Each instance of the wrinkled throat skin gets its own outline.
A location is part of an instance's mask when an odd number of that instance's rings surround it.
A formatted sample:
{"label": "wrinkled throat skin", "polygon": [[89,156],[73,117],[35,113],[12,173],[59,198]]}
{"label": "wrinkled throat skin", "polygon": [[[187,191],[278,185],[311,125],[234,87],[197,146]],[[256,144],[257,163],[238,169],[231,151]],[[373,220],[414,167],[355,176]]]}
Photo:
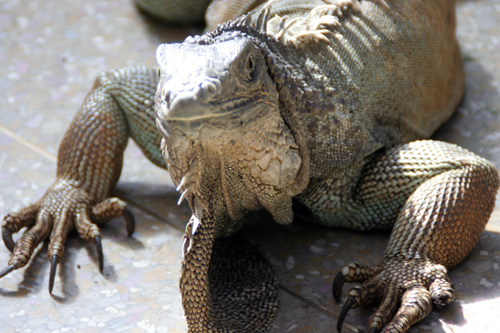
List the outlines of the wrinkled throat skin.
{"label": "wrinkled throat skin", "polygon": [[[162,44],[157,51],[160,80],[155,100],[157,126],[163,135],[162,152],[174,183],[182,194],[180,200],[187,200],[194,214],[186,228],[180,286],[189,332],[225,332],[224,323],[215,317],[209,285],[209,270],[213,245],[216,238],[232,234],[240,227],[246,212],[261,209],[267,209],[278,223],[287,224],[293,222],[292,197],[302,191],[307,185],[308,174],[307,161],[301,141],[294,126],[283,117],[283,110],[277,85],[273,79],[263,50],[248,35],[234,31],[221,34],[207,42],[207,37],[189,38],[181,44]],[[231,331],[240,332],[261,331],[272,324],[272,320],[262,324],[262,318],[252,315],[252,319]],[[272,310],[265,316],[274,318],[276,306],[263,304]],[[277,303],[275,299],[267,302]]]}

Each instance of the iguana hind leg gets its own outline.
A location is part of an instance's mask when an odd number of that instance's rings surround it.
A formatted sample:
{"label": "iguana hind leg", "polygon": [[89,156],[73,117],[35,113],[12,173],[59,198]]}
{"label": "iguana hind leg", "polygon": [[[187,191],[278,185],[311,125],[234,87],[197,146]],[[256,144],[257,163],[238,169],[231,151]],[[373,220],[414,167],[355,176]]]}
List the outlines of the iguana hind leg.
{"label": "iguana hind leg", "polygon": [[358,199],[365,209],[359,209],[358,217],[376,209],[382,214],[387,203],[396,192],[412,191],[399,212],[382,263],[371,269],[359,264],[351,264],[343,268],[334,282],[333,291],[335,298],[339,299],[344,281],[364,283],[349,291],[339,323],[339,329],[344,318],[350,308],[381,302],[380,306],[369,322],[370,332],[377,332],[385,327],[384,332],[405,332],[411,325],[427,316],[434,305],[441,307],[452,302],[454,298],[453,287],[446,270],[456,265],[467,256],[477,242],[492,212],[499,183],[498,173],[488,161],[452,144],[428,140],[410,143],[391,150],[367,167],[359,187]]}

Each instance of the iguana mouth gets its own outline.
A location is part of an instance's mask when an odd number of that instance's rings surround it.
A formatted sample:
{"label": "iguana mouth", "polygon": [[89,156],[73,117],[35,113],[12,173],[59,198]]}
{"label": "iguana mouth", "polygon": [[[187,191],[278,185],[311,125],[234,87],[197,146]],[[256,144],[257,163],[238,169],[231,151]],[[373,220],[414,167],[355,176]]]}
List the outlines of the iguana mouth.
{"label": "iguana mouth", "polygon": [[[219,118],[223,118],[231,115],[235,115],[251,110],[255,106],[262,104],[266,104],[270,105],[272,104],[265,101],[258,101],[256,102],[254,98],[246,98],[244,99],[239,99],[236,101],[231,101],[217,104],[215,103],[206,106],[207,109],[213,112],[209,114],[203,114],[192,116],[185,117],[179,116],[175,116],[175,112],[176,114],[182,113],[183,111],[171,112],[172,110],[166,111],[170,114],[164,114],[163,119],[168,122],[175,121],[188,121],[210,119]],[[274,108],[277,105],[272,105]],[[174,114],[172,117],[173,112]]]}
{"label": "iguana mouth", "polygon": [[169,110],[160,106],[157,111],[157,115],[162,124],[161,129],[167,132],[171,132],[177,129],[188,135],[194,135],[198,134],[201,128],[205,125],[212,127],[227,127],[233,125],[238,126],[260,116],[271,109],[278,110],[278,105],[269,101],[263,100],[255,102],[255,98],[246,98],[219,104],[209,105],[199,105],[195,106],[202,109],[199,115],[186,117],[181,116],[182,112]]}

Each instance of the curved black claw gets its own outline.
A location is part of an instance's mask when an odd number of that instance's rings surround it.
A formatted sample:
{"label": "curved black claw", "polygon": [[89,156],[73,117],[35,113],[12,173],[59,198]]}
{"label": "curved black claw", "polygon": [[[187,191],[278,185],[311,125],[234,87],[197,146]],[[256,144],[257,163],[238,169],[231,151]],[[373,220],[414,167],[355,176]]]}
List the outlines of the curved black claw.
{"label": "curved black claw", "polygon": [[340,302],[343,286],[345,282],[345,278],[341,270],[337,275],[334,281],[332,286],[332,290],[333,298],[338,302]]}
{"label": "curved black claw", "polygon": [[376,327],[372,327],[372,329],[371,327],[369,333],[377,333],[378,331]]}
{"label": "curved black claw", "polygon": [[339,316],[338,322],[337,325],[337,331],[340,332],[341,332],[343,323],[347,314],[352,307],[356,304],[356,300],[353,296],[349,295],[345,303]]}
{"label": "curved black claw", "polygon": [[59,264],[59,258],[57,255],[53,255],[51,258],[51,263],[49,279],[49,293],[52,293],[57,267],[58,262]]}
{"label": "curved black claw", "polygon": [[102,274],[103,271],[103,260],[104,262],[103,256],[103,252],[101,240],[100,236],[96,236],[94,239],[98,256],[99,265],[99,269]]}
{"label": "curved black claw", "polygon": [[[135,227],[135,219],[132,213],[127,206],[123,210],[123,216],[126,222],[126,227],[129,238],[134,233]],[[102,273],[102,268],[101,271]]]}
{"label": "curved black claw", "polygon": [[13,265],[9,265],[9,266],[4,269],[4,270],[0,272],[0,278],[4,277],[5,276],[14,270],[15,270],[15,266]]}
{"label": "curved black claw", "polygon": [[4,227],[6,226],[2,227],[2,235],[3,241],[5,245],[10,252],[13,252],[15,244],[12,237],[12,231],[6,227]]}

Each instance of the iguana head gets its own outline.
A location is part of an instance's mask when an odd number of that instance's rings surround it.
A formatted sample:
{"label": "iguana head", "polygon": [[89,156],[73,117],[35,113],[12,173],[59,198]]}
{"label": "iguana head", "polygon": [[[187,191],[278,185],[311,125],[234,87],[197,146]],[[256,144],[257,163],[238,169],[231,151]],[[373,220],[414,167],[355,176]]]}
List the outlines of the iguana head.
{"label": "iguana head", "polygon": [[[160,80],[155,100],[158,126],[164,137],[164,156],[174,182],[190,201],[191,194],[197,196],[203,201],[211,200],[207,197],[218,196],[223,199],[225,213],[233,220],[240,220],[246,211],[264,208],[270,211],[278,222],[288,223],[292,221],[291,198],[294,193],[292,187],[301,166],[301,159],[299,148],[291,131],[280,113],[279,93],[270,74],[262,51],[254,41],[241,35],[228,33],[211,44],[198,43],[195,39],[189,39],[180,44],[162,44],[157,51],[157,58],[160,68]],[[203,188],[219,189],[221,193],[203,193]]]}

